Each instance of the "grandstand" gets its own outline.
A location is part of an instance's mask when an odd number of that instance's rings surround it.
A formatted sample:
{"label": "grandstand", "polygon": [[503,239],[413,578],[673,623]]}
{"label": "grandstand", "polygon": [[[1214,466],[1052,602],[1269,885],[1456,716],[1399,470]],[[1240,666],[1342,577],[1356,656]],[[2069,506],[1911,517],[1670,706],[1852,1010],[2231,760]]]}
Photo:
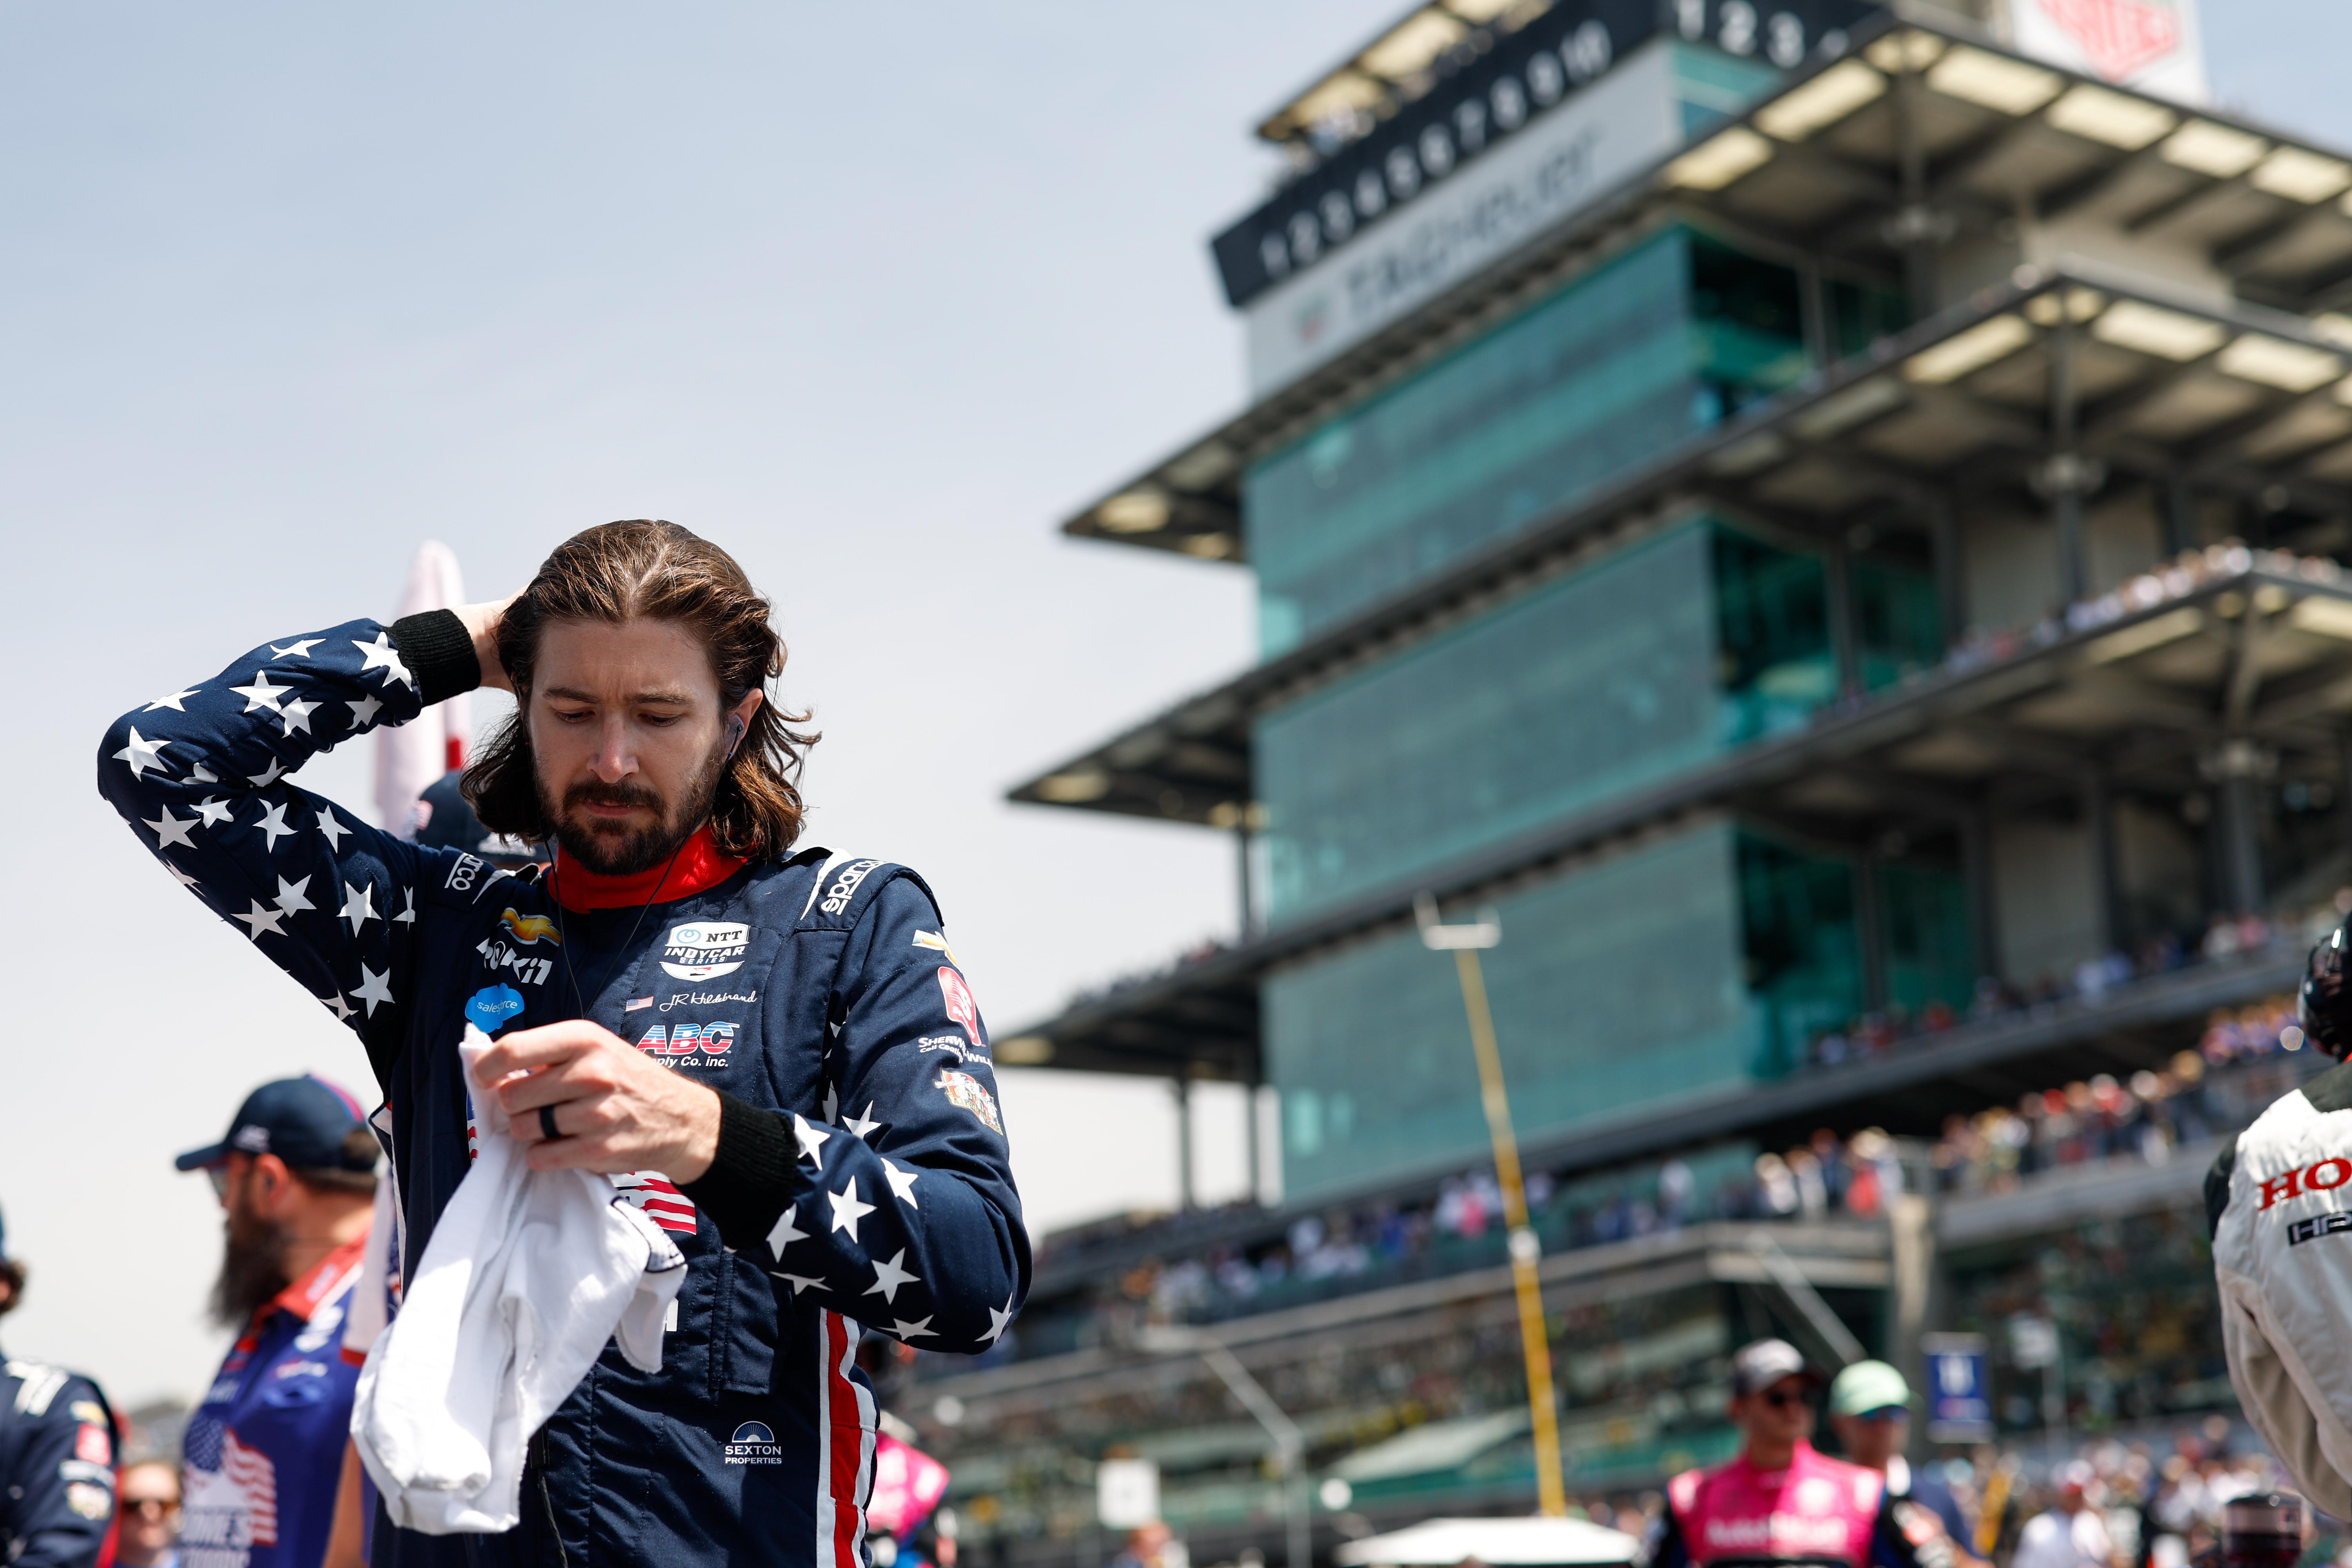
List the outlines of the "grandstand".
{"label": "grandstand", "polygon": [[[1242,891],[1232,936],[999,1040],[999,1062],[1249,1087],[1276,1107],[1255,1203],[1099,1224],[1045,1240],[1028,1310],[987,1359],[920,1358],[896,1408],[952,1467],[966,1552],[992,1563],[1092,1566],[1116,1548],[1094,1517],[1093,1467],[1116,1456],[1158,1461],[1163,1510],[1199,1561],[1281,1552],[1302,1510],[1315,1550],[1426,1513],[1528,1509],[1535,1465],[1497,1194],[1452,963],[1421,944],[1414,900],[1500,920],[1486,970],[1526,1169],[1571,1495],[1623,1500],[1731,1447],[1721,1410],[1729,1348],[1772,1331],[1829,1363],[1864,1349],[1919,1371],[1923,1334],[1985,1334],[1994,1424],[2006,1435],[2121,1431],[2229,1411],[2198,1188],[2219,1142],[2313,1068],[2287,1003],[2305,946],[2352,903],[2352,161],[2196,101],[2181,68],[2064,59],[1958,10],[1793,1],[1435,0],[1412,11],[1266,119],[1290,177],[1213,247],[1249,342],[1250,405],[1076,512],[1065,532],[1255,574],[1260,661],[1014,789],[1038,805],[1186,823],[1234,839]],[[1219,1369],[1238,1365],[1300,1431],[1298,1466]],[[2048,1319],[2064,1352],[2058,1401],[2011,1324]]]}

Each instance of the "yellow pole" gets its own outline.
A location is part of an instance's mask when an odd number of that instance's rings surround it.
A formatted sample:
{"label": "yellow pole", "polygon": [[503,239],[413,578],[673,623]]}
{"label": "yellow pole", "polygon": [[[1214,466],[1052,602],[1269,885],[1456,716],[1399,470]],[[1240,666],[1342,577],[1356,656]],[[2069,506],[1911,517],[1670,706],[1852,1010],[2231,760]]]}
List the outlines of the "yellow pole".
{"label": "yellow pole", "polygon": [[1481,1082],[1483,1104],[1492,1142],[1510,1241],[1509,1247],[1532,1420],[1540,1514],[1563,1518],[1568,1514],[1549,1346],[1537,1270],[1538,1252],[1532,1229],[1528,1226],[1522,1176],[1494,1026],[1476,950],[1463,946],[1454,952]]}

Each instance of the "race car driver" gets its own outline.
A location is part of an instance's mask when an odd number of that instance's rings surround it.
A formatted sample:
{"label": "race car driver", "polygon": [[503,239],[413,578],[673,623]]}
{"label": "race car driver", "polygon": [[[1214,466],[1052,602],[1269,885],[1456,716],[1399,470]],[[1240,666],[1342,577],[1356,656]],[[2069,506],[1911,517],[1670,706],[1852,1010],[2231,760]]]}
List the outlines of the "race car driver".
{"label": "race car driver", "polygon": [[1666,1508],[1650,1541],[1646,1568],[1707,1568],[1707,1564],[1783,1561],[1843,1562],[1853,1568],[1950,1568],[1949,1542],[1927,1511],[1889,1498],[1882,1473],[1822,1455],[1809,1442],[1815,1422],[1810,1396],[1822,1382],[1793,1346],[1776,1338],[1747,1344],[1734,1355],[1728,1415],[1742,1435],[1741,1451],[1731,1462],[1711,1471],[1687,1470],[1669,1481]]}
{"label": "race car driver", "polygon": [[2352,1065],[2342,1065],[2352,1044],[2352,990],[2346,985],[2347,930],[2339,929],[2312,951],[2299,994],[2299,1024],[2308,1043],[2340,1063],[2275,1101],[2223,1152],[2207,1175],[2205,1189],[2227,1360],[2232,1384],[2250,1422],[2315,1507],[2338,1518],[2352,1517],[2352,1372],[2343,1349],[2352,1335],[2352,1206],[2345,1198],[2352,1175]]}
{"label": "race car driver", "polygon": [[[854,1358],[859,1324],[927,1351],[975,1352],[994,1343],[1022,1303],[1030,1267],[982,1023],[927,886],[905,867],[795,847],[803,809],[794,781],[804,738],[766,694],[784,658],[767,606],[727,552],[672,523],[639,521],[593,527],[560,545],[515,599],[379,624],[367,619],[262,645],[215,677],[183,683],[117,721],[98,753],[102,792],[172,874],[358,1034],[387,1096],[407,1273],[467,1165],[468,1107],[496,1093],[535,1168],[599,1170],[680,1242],[690,1267],[658,1374],[637,1373],[612,1348],[533,1440],[522,1525],[497,1538],[425,1537],[376,1519],[371,1555],[379,1568],[467,1563],[859,1565],[877,1414]],[[513,690],[519,706],[471,769],[467,790],[486,831],[556,844],[553,864],[510,874],[474,854],[404,842],[287,781],[311,754],[481,683]],[[455,1047],[467,1021],[497,1037],[468,1082]]]}
{"label": "race car driver", "polygon": [[[115,1421],[105,1397],[89,1378],[45,1363],[0,1356],[0,1561],[14,1568],[90,1568],[107,1556],[116,1505]],[[6,1252],[5,1229],[0,1227],[0,1317],[21,1303],[26,1270]]]}

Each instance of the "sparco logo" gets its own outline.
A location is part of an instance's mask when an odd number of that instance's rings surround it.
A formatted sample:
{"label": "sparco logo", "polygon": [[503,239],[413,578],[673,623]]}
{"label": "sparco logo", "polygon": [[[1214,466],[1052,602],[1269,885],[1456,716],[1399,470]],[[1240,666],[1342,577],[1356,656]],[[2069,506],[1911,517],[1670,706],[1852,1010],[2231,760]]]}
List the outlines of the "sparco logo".
{"label": "sparco logo", "polygon": [[751,928],[747,924],[732,922],[701,922],[677,925],[669,931],[660,966],[671,976],[681,981],[698,982],[730,973],[740,968],[748,947]]}
{"label": "sparco logo", "polygon": [[769,1426],[757,1422],[746,1422],[737,1428],[732,1438],[723,1446],[724,1462],[730,1465],[779,1465],[782,1463],[781,1447]]}
{"label": "sparco logo", "polygon": [[826,914],[837,914],[845,909],[860,884],[881,862],[874,859],[863,859],[853,863],[843,868],[833,885],[826,891],[819,908]]}

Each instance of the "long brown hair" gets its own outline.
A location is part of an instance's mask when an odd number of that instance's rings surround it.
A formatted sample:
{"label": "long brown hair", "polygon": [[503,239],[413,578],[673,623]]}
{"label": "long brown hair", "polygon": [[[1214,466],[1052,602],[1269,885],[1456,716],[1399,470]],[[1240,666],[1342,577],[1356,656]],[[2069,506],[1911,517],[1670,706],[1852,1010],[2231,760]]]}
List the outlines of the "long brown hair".
{"label": "long brown hair", "polygon": [[[586,529],[557,547],[520,597],[506,608],[497,630],[498,653],[518,697],[517,710],[490,738],[463,780],[462,791],[487,829],[539,844],[553,833],[541,805],[526,718],[542,627],[553,620],[599,621],[618,626],[637,618],[681,622],[705,648],[727,710],[781,674],[786,647],[769,624],[770,607],[727,552],[671,521],[633,519]],[[771,694],[756,710],[718,785],[710,818],[713,838],[723,852],[748,859],[779,856],[794,845],[805,810],[797,782],[806,750],[819,736],[792,729],[810,716],[781,710]]]}

